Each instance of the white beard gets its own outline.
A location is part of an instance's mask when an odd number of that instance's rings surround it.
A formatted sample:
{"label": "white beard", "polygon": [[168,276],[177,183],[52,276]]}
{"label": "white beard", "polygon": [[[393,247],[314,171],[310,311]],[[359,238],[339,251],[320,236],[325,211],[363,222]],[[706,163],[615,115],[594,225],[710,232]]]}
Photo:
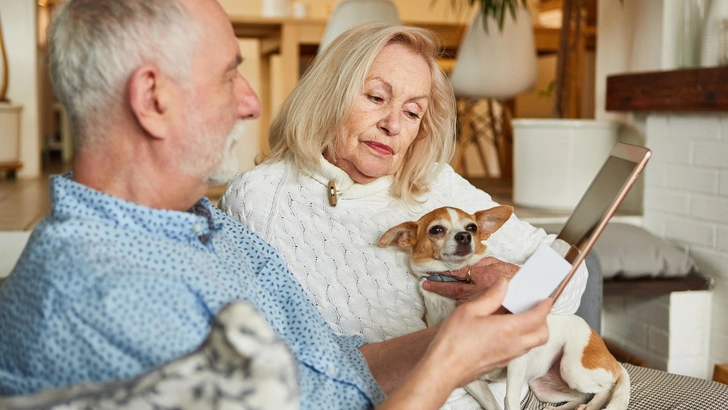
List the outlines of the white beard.
{"label": "white beard", "polygon": [[220,185],[226,183],[234,177],[238,172],[238,168],[239,164],[238,159],[233,150],[234,145],[245,132],[245,127],[244,120],[237,120],[235,124],[228,134],[219,165],[205,176],[204,182],[209,185]]}

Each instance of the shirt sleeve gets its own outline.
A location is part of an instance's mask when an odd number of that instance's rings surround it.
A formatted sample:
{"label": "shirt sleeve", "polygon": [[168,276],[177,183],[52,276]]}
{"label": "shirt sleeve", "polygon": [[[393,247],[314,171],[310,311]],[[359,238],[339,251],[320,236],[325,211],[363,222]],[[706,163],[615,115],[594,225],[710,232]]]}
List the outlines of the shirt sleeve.
{"label": "shirt sleeve", "polygon": [[363,337],[359,335],[353,335],[349,336],[347,335],[337,335],[340,345],[345,346],[353,346],[353,348],[358,349],[366,343]]}

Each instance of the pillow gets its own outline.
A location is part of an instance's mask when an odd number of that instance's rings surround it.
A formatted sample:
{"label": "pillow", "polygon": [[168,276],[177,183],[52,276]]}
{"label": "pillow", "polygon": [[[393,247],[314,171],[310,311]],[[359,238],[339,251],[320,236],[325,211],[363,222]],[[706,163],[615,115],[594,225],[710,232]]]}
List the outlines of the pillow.
{"label": "pillow", "polygon": [[[670,277],[685,276],[697,267],[686,251],[660,238],[653,235],[644,229],[633,225],[622,223],[609,223],[604,230],[595,244],[592,250],[598,256],[603,272],[603,278],[608,279],[618,275],[628,278],[645,277]],[[559,233],[564,224],[544,224],[539,226],[549,233]]]}

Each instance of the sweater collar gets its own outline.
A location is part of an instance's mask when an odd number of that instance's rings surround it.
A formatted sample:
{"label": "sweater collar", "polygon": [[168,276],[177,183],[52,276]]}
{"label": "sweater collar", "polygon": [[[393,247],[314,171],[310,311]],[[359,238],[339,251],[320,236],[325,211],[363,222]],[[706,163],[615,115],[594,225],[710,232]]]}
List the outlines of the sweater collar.
{"label": "sweater collar", "polygon": [[325,187],[328,187],[329,181],[333,181],[336,187],[337,196],[339,200],[357,199],[375,194],[390,189],[393,183],[393,175],[381,177],[367,184],[360,184],[351,179],[347,173],[329,162],[322,156],[319,158],[319,166],[315,169],[303,172]]}

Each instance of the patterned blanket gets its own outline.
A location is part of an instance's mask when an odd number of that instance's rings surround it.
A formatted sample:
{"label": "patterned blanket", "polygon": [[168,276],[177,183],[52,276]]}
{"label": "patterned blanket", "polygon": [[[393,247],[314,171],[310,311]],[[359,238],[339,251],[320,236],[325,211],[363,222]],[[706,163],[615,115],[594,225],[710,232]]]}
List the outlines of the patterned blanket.
{"label": "patterned blanket", "polygon": [[236,302],[226,306],[218,315],[205,342],[195,351],[141,375],[131,380],[100,385],[81,385],[68,388],[44,391],[35,395],[0,399],[0,409],[9,410],[41,409],[68,410],[97,409],[138,410],[166,409],[193,410],[239,409],[243,410],[266,409],[299,410],[298,384],[296,378],[296,369],[291,352],[254,308],[248,302]]}

